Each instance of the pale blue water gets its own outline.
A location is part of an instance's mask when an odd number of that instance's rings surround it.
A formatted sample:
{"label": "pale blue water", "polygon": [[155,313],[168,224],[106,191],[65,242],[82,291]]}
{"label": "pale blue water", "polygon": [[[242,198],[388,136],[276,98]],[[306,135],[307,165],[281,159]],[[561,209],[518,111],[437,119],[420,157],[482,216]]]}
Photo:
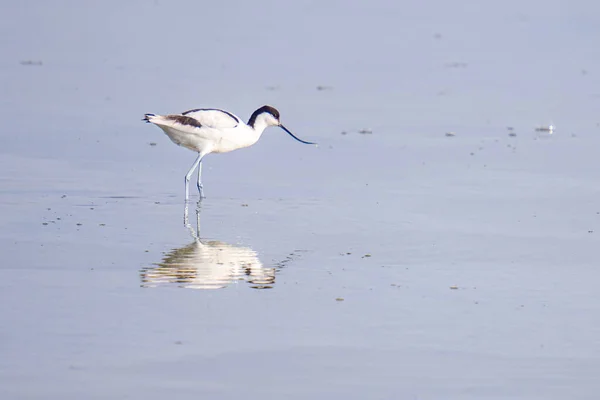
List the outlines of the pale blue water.
{"label": "pale blue water", "polygon": [[[0,300],[0,397],[4,399],[158,398],[415,399],[594,399],[600,388],[600,335],[597,268],[600,225],[599,105],[598,6],[593,2],[504,2],[500,4],[387,2],[214,3],[142,1],[92,3],[33,1],[2,5],[0,76],[2,121],[0,156]],[[195,158],[191,152],[174,146],[160,130],[139,121],[145,112],[168,113],[199,107],[221,107],[246,118],[263,103],[278,107],[285,125],[303,139],[318,141],[319,148],[301,145],[273,127],[251,149],[207,157],[203,174],[207,198],[201,206],[201,247],[183,225],[183,176]],[[554,123],[558,129],[551,135],[534,131],[534,127]],[[194,203],[189,214],[195,224]]]}

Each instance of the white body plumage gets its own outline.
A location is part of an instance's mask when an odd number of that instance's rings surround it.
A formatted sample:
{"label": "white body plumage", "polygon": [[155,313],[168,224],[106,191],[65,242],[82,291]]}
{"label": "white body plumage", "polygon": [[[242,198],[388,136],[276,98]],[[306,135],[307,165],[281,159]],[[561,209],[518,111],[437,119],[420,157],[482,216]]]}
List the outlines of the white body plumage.
{"label": "white body plumage", "polygon": [[250,146],[256,143],[268,125],[265,117],[261,117],[263,124],[255,124],[254,128],[244,123],[237,116],[218,110],[209,109],[189,111],[180,115],[147,115],[148,121],[160,127],[172,141],[176,144],[202,154],[217,153],[223,153]]}

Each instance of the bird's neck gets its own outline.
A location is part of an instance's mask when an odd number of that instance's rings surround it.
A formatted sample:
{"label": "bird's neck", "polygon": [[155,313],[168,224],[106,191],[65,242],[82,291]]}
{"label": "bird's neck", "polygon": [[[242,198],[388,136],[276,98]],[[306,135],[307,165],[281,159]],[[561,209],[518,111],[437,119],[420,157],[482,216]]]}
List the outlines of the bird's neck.
{"label": "bird's neck", "polygon": [[253,113],[248,122],[248,124],[256,133],[260,138],[260,136],[266,128],[270,126],[269,123],[271,115],[259,109]]}
{"label": "bird's neck", "polygon": [[259,137],[263,133],[265,129],[269,126],[264,119],[260,118],[256,119],[251,127],[256,133]]}

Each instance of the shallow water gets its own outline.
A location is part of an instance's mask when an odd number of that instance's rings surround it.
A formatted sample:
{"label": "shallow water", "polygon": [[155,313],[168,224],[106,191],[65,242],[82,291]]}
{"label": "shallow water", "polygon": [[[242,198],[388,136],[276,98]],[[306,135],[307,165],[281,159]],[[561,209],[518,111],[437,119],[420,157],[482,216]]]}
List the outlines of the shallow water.
{"label": "shallow water", "polygon": [[[5,124],[0,133],[0,246],[4,260],[0,267],[0,398],[254,398],[593,399],[600,389],[600,336],[597,263],[600,228],[599,94],[597,65],[598,7],[594,2],[505,2],[496,6],[438,2],[392,5],[374,0],[367,5],[330,2],[203,4],[192,2],[107,2],[95,4],[37,1],[3,5],[0,114]],[[196,107],[222,107],[245,118],[262,103],[277,106],[286,125],[301,138],[319,142],[319,147],[301,145],[273,127],[251,149],[207,157],[202,175],[207,197],[198,208],[194,197],[184,226],[183,177],[195,156],[173,145],[161,131],[140,121],[144,112],[175,112]],[[551,134],[534,128],[553,123],[558,128]]]}

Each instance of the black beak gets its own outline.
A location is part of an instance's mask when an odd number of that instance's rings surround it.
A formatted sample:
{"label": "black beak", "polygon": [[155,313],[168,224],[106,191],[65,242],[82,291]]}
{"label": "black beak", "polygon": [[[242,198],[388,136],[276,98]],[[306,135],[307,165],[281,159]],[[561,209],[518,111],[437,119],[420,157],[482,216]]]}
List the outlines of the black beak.
{"label": "black beak", "polygon": [[290,132],[285,126],[281,125],[278,125],[291,136],[298,141],[305,144],[315,144],[316,146],[316,143],[305,141],[300,139]]}

